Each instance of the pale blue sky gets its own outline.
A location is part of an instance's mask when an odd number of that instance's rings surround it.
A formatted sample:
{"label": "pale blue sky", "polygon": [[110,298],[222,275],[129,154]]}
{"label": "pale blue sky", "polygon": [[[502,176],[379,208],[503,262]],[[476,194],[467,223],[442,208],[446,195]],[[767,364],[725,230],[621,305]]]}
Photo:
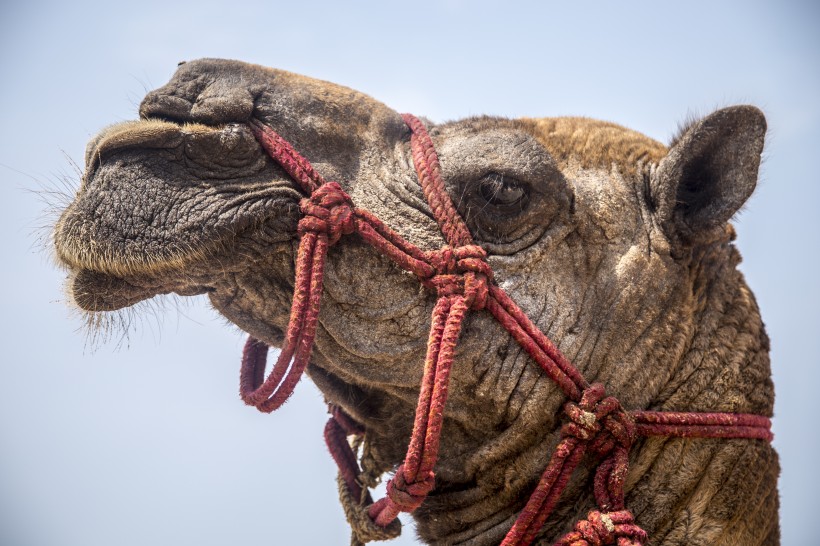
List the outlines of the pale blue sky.
{"label": "pale blue sky", "polygon": [[[346,544],[347,530],[336,498],[333,465],[320,439],[326,417],[320,395],[306,380],[283,410],[268,417],[245,407],[237,397],[238,356],[243,336],[198,299],[178,306],[173,302],[135,321],[125,346],[107,342],[90,351],[77,318],[64,306],[63,276],[37,248],[44,206],[30,190],[78,180],[71,162],[81,163],[85,142],[104,125],[133,118],[143,93],[166,82],[179,61],[206,56],[234,58],[286,69],[360,89],[396,109],[443,120],[484,113],[511,116],[583,115],[613,120],[665,141],[684,117],[734,103],[755,103],[766,112],[770,128],[760,186],[737,222],[744,272],[760,303],[770,336],[777,395],[775,430],[783,468],[781,480],[783,543],[802,545],[815,541],[818,429],[809,416],[820,414],[820,296],[817,283],[820,183],[815,163],[820,155],[820,8],[814,2],[684,2],[668,8],[657,2],[502,2],[210,2],[2,2],[0,10],[0,255],[6,256],[0,282],[0,544],[12,546],[81,546],[283,544]],[[411,529],[396,544],[414,544]]]}

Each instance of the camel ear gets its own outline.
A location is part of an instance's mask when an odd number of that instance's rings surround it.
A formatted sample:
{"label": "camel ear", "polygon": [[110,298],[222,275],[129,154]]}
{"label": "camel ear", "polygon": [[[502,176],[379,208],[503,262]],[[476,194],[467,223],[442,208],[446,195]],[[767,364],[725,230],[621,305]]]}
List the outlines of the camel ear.
{"label": "camel ear", "polygon": [[692,240],[706,232],[723,225],[738,211],[755,189],[766,129],[765,116],[754,106],[735,106],[719,110],[686,128],[673,143],[667,155],[660,163],[651,181],[651,191],[658,218],[669,236]]}

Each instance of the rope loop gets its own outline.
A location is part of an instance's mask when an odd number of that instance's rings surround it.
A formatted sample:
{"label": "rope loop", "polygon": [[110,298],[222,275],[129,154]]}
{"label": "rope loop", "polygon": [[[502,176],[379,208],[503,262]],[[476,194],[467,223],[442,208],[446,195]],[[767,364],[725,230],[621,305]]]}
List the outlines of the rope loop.
{"label": "rope loop", "polygon": [[399,510],[406,512],[412,512],[422,504],[429,492],[433,490],[435,483],[434,473],[431,471],[424,476],[416,476],[416,480],[409,483],[404,468],[404,463],[397,470],[396,475],[387,483],[387,495]]}
{"label": "rope loop", "polygon": [[647,533],[634,523],[634,518],[631,512],[626,510],[604,513],[594,510],[589,512],[587,519],[578,521],[575,525],[573,531],[561,538],[554,546],[607,546],[611,545],[626,546],[643,546],[647,538]]}
{"label": "rope loop", "polygon": [[467,306],[474,311],[484,309],[489,293],[489,286],[493,278],[493,272],[486,260],[487,256],[486,251],[478,245],[470,244],[454,248],[449,246],[445,246],[438,250],[425,252],[425,257],[430,265],[434,268],[434,275],[422,281],[424,285],[435,290],[439,296],[464,295]]}
{"label": "rope loop", "polygon": [[342,476],[338,474],[337,483],[340,501],[347,520],[351,528],[352,535],[350,545],[355,546],[362,546],[370,542],[391,540],[400,536],[402,525],[400,519],[395,519],[385,526],[377,525],[369,515],[369,505],[352,495]]}
{"label": "rope loop", "polygon": [[333,419],[340,425],[347,435],[358,436],[364,435],[365,429],[361,424],[356,421],[346,412],[339,406],[334,404],[333,404],[328,404],[328,410]]}
{"label": "rope loop", "polygon": [[300,209],[304,216],[298,223],[298,232],[300,236],[308,232],[323,233],[327,234],[329,245],[333,245],[344,235],[353,233],[356,228],[353,203],[350,197],[337,182],[327,182],[315,190],[309,198],[302,199],[300,203]]}

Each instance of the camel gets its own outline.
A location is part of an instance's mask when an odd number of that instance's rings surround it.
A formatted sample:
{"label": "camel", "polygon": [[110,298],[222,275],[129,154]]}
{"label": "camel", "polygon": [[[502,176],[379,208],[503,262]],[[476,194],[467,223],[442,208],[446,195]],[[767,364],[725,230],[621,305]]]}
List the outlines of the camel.
{"label": "camel", "polygon": [[[441,256],[449,242],[420,183],[413,139],[427,137],[435,150],[442,187],[471,239],[471,277],[492,294],[505,293],[583,377],[616,397],[620,408],[639,411],[714,412],[771,417],[774,399],[768,340],[754,297],[737,268],[740,258],[730,220],[754,191],[766,129],[765,116],[754,106],[732,106],[685,124],[668,146],[616,124],[584,118],[472,118],[440,124],[401,115],[362,93],[331,83],[238,61],[205,59],[181,64],[168,84],[147,94],[140,106],[140,120],[107,127],[88,144],[82,185],[54,228],[54,244],[76,306],[93,315],[114,312],[160,294],[206,295],[215,309],[252,337],[244,358],[258,361],[242,379],[245,391],[261,386],[266,348],[287,346],[292,297],[303,283],[296,278],[305,229],[306,190],[295,181],[294,169],[311,169],[358,209],[369,211],[395,236],[426,256]],[[464,317],[453,353],[432,482],[411,509],[419,538],[429,544],[499,545],[511,531],[557,447],[567,440],[567,396],[511,331],[474,299],[464,280],[455,299],[475,308]],[[368,485],[400,468],[411,441],[432,320],[441,300],[431,277],[425,281],[376,247],[344,217],[345,233],[334,232],[322,269],[321,300],[306,371],[347,426],[361,470],[356,483]],[[637,437],[624,452],[629,461],[620,482],[630,519],[655,544],[779,545],[777,452],[762,438]],[[596,460],[590,452],[579,461],[545,520],[522,543],[550,544],[569,535],[568,544],[640,544],[611,531],[621,523],[595,511]],[[263,139],[273,135],[306,159],[302,167],[271,157]],[[366,492],[346,503],[349,519]],[[583,405],[576,412],[583,421],[593,411]],[[264,406],[251,392],[245,402]]]}

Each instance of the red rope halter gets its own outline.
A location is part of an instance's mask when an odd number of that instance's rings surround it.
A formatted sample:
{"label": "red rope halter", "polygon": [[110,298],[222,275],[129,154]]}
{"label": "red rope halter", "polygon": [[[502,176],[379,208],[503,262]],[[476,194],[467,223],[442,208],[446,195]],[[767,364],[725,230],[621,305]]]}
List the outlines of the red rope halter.
{"label": "red rope halter", "polygon": [[[568,397],[563,409],[569,420],[561,429],[561,439],[538,484],[502,544],[508,546],[530,544],[547,520],[572,474],[587,451],[595,455],[599,461],[594,479],[594,494],[599,510],[593,510],[556,544],[562,546],[616,544],[620,546],[643,545],[647,537],[624,505],[624,484],[628,471],[628,453],[637,436],[659,436],[772,439],[769,418],[751,414],[625,411],[617,399],[606,394],[602,384],[590,384],[495,282],[484,250],[476,244],[445,190],[434,145],[422,122],[407,113],[402,117],[410,128],[412,154],[420,184],[448,245],[436,251],[424,251],[403,239],[372,214],[356,207],[337,182],[326,182],[294,148],[270,128],[253,119],[249,125],[264,149],[300,186],[309,197],[302,200],[295,286],[289,323],[281,353],[268,377],[264,378],[268,346],[250,336],[244,350],[240,379],[241,399],[264,412],[271,412],[288,400],[310,359],[320,306],[325,258],[329,247],[345,235],[355,233],[402,268],[415,274],[438,298],[434,308],[414,426],[404,462],[387,485],[387,496],[369,505],[368,513],[377,526],[386,527],[403,511],[411,512],[421,505],[435,485],[435,467],[454,351],[466,312],[487,309]],[[326,440],[351,497],[369,504],[371,498],[358,482],[359,467],[346,436],[363,434],[364,429],[336,407],[325,431]]]}

